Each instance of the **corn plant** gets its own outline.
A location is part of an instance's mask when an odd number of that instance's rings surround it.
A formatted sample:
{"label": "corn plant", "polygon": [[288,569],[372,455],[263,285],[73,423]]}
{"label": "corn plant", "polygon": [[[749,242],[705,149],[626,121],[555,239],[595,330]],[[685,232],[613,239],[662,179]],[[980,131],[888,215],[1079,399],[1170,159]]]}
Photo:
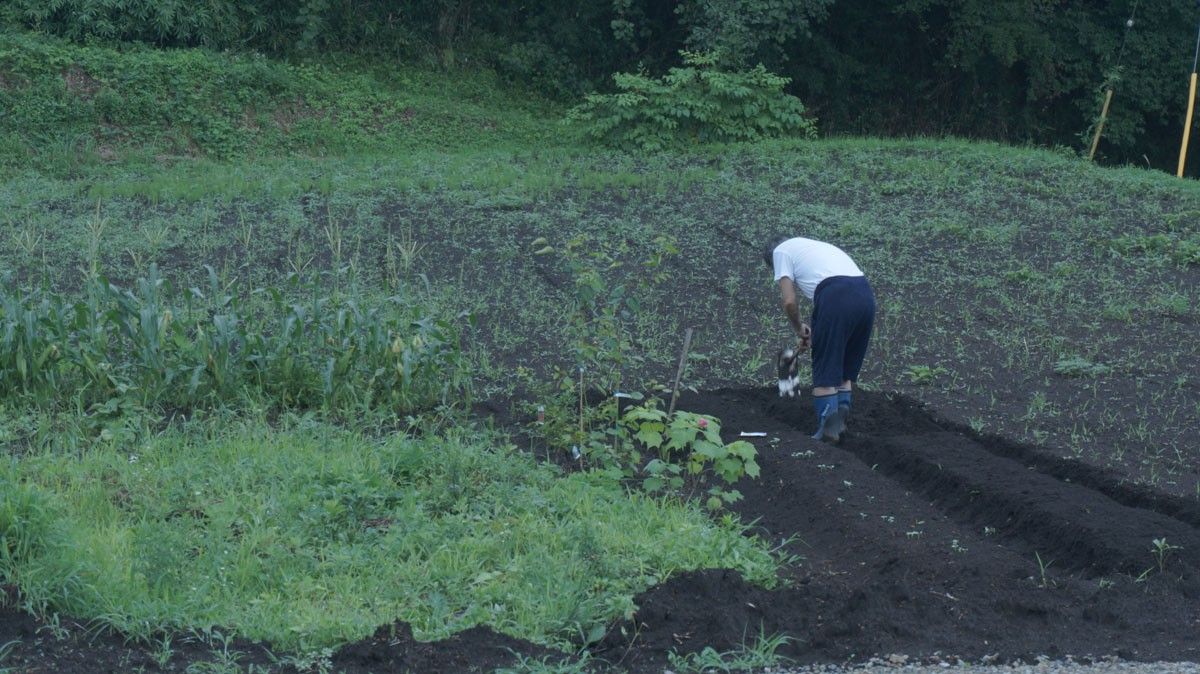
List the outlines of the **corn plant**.
{"label": "corn plant", "polygon": [[207,288],[180,294],[151,266],[148,274],[126,290],[100,277],[88,283],[78,300],[44,292],[0,289],[0,396],[15,396],[50,409],[70,404],[85,410],[112,404],[119,398],[147,408],[205,408],[252,400],[277,408],[320,409],[340,414],[382,410],[406,414],[466,395],[470,383],[458,339],[459,324],[466,316],[439,316],[417,297],[392,296],[382,300],[364,300],[359,292],[342,293],[341,299],[322,296],[317,285],[291,278],[288,287],[257,290],[249,295],[232,292],[209,267]]}

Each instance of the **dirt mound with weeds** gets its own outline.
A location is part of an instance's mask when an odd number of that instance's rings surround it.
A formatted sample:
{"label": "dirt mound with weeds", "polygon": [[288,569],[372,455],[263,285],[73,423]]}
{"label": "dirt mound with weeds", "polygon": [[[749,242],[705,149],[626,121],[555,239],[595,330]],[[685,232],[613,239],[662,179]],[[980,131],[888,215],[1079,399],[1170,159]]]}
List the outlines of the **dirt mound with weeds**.
{"label": "dirt mound with weeds", "polygon": [[[682,396],[679,408],[720,417],[727,441],[748,430],[767,434],[755,439],[762,475],[737,485],[744,498],[732,507],[756,533],[792,557],[774,590],[751,585],[731,570],[708,570],[681,574],[639,596],[633,620],[615,626],[592,651],[596,661],[633,673],[662,672],[670,654],[752,647],[761,637],[787,636],[777,653],[799,663],[863,661],[902,652],[916,661],[950,657],[975,662],[1116,656],[1139,661],[1200,661],[1200,504],[1130,484],[1100,469],[949,423],[902,396],[857,392],[846,438],[837,446],[811,440],[812,415],[806,398],[783,400],[772,389],[727,389]],[[285,673],[296,668],[273,659],[262,644],[204,636],[175,637],[169,650],[139,644],[68,621],[41,623],[19,610],[0,608],[0,645],[15,641],[2,664],[24,672],[162,671],[183,663],[229,660]],[[327,664],[341,672],[486,672],[527,659],[551,662],[565,656],[479,626],[437,642],[417,642],[407,624],[397,623],[329,654]]]}

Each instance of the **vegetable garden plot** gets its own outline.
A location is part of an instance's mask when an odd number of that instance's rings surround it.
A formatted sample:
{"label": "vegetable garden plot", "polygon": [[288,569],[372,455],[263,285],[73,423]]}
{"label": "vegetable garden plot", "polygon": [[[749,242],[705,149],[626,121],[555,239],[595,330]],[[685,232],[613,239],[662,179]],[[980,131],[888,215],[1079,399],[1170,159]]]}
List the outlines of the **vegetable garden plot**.
{"label": "vegetable garden plot", "polygon": [[1066,462],[1037,464],[1004,440],[977,436],[929,415],[907,399],[874,393],[858,393],[848,436],[836,447],[807,438],[810,410],[800,402],[778,399],[774,391],[728,389],[685,397],[680,404],[691,411],[720,413],[730,436],[745,430],[767,431],[766,438],[756,439],[763,478],[736,485],[746,498],[733,507],[744,519],[756,521],[761,535],[788,542],[789,551],[805,559],[790,569],[789,587],[772,591],[754,587],[729,571],[702,571],[679,576],[636,598],[639,611],[632,622],[610,632],[601,653],[637,671],[660,671],[668,651],[732,650],[759,637],[783,633],[794,639],[778,652],[801,662],[838,662],[902,652],[918,658],[939,652],[969,659],[1116,655],[1135,660],[1196,660],[1200,653],[1195,637],[1200,621],[1200,531],[1197,507],[1110,480],[1091,467]]}

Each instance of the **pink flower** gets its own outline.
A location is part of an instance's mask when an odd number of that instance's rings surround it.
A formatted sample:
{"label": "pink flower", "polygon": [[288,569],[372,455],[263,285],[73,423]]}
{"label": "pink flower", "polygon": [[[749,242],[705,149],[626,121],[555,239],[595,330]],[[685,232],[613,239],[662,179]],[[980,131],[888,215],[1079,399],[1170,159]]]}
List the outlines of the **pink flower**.
{"label": "pink flower", "polygon": [[700,429],[707,429],[708,425],[708,421],[704,418],[700,418],[699,420],[698,418],[698,425]]}

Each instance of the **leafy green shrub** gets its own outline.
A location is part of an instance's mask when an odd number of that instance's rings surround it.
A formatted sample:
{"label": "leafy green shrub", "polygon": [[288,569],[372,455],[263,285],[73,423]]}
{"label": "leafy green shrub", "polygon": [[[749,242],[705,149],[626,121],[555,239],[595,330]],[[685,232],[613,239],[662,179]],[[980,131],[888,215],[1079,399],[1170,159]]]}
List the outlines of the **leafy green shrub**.
{"label": "leafy green shrub", "polygon": [[[755,446],[741,439],[727,444],[720,438],[721,424],[715,417],[683,411],[667,412],[658,408],[656,399],[628,408],[618,418],[614,398],[602,404],[584,408],[586,435],[579,445],[581,461],[616,480],[640,478],[642,488],[649,492],[681,492],[688,486],[690,496],[711,477],[719,478],[722,484],[708,487],[705,505],[714,510],[741,499],[741,492],[724,488],[745,477],[757,478],[760,474]],[[643,397],[639,394],[630,394],[635,400]],[[654,456],[646,462],[647,453]],[[690,484],[687,476],[695,478]]]}
{"label": "leafy green shrub", "polygon": [[370,306],[351,292],[347,298],[321,296],[319,286],[294,279],[291,288],[254,291],[267,297],[264,308],[250,303],[248,298],[229,291],[210,267],[208,289],[193,288],[186,294],[177,294],[152,265],[148,278],[139,279],[130,291],[98,278],[89,283],[81,300],[69,301],[57,295],[0,288],[0,396],[20,397],[52,409],[68,404],[103,416],[131,403],[149,408],[189,409],[217,406],[247,398],[264,402],[271,408],[412,412],[465,395],[469,376],[459,344],[456,321],[438,316],[416,298],[395,296]]}
{"label": "leafy green shrub", "polygon": [[804,115],[805,109],[800,100],[782,91],[789,80],[769,72],[761,65],[747,71],[732,72],[719,69],[715,56],[684,52],[685,67],[673,68],[660,80],[640,74],[620,73],[614,75],[618,93],[588,95],[584,103],[569,111],[568,121],[580,127],[588,137],[616,147],[652,151],[685,144],[757,140],[761,138],[787,136],[815,137],[815,122]]}
{"label": "leafy green shrub", "polygon": [[[679,491],[684,485],[683,473],[699,475],[709,470],[729,486],[745,476],[757,478],[760,472],[756,459],[756,448],[748,442],[740,440],[725,444],[720,436],[720,421],[713,417],[679,410],[670,415],[652,403],[633,407],[623,414],[619,428],[633,437],[640,446],[659,454],[643,468],[647,475],[642,486],[652,492],[668,488]],[[742,497],[736,490],[727,490],[714,486],[708,490],[707,507],[715,510]],[[635,452],[632,457],[635,462],[640,461],[640,456]]]}

